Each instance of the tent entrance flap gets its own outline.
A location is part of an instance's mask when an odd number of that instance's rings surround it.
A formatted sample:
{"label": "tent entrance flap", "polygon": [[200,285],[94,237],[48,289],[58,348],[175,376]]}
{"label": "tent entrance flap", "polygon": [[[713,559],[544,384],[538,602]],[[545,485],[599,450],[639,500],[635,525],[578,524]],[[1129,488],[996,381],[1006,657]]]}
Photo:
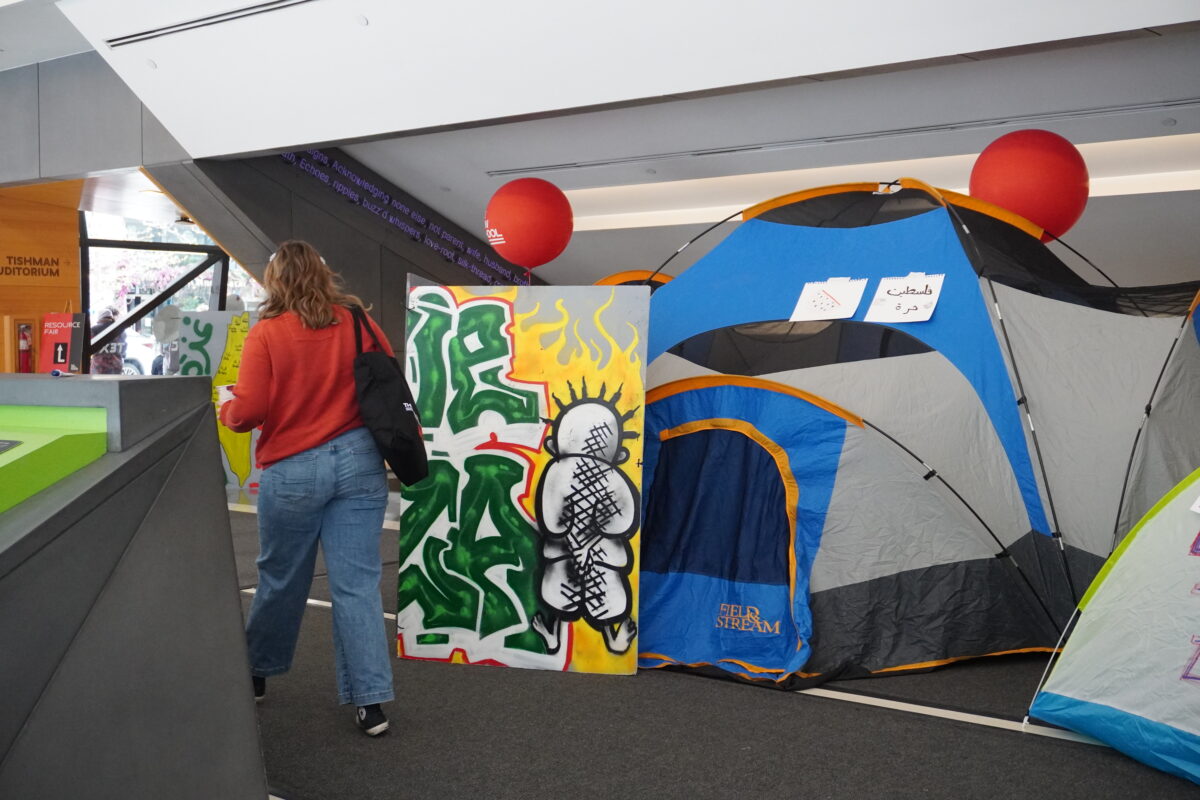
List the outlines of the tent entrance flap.
{"label": "tent entrance flap", "polygon": [[[642,627],[643,647],[687,663],[725,663],[758,675],[776,676],[805,661],[812,622],[804,607],[798,619],[794,604],[796,575],[795,512],[799,490],[782,449],[750,426],[737,420],[707,419],[664,430],[654,475],[662,491],[649,501],[645,526],[659,535],[644,536],[642,552],[642,607],[655,607],[651,623]],[[684,624],[655,625],[658,620]]]}
{"label": "tent entrance flap", "polygon": [[704,665],[751,680],[775,682],[902,669],[995,653],[1053,646],[1058,634],[1009,558],[997,558],[999,543],[961,498],[918,459],[863,420],[824,399],[760,379],[731,376],[685,381],[660,387],[648,403],[645,469],[649,485],[642,546],[642,666]]}
{"label": "tent entrance flap", "polygon": [[[646,410],[655,420],[648,427],[644,471],[657,488],[647,494],[642,546],[641,604],[642,666],[658,665],[646,653],[658,654],[670,663],[708,664],[732,674],[777,680],[797,673],[809,657],[812,620],[808,607],[808,577],[817,551],[848,420],[795,395],[735,384],[706,386],[702,381],[692,390],[659,394]],[[753,425],[736,416],[748,401],[761,411]],[[807,444],[801,460],[796,459],[801,441]]]}

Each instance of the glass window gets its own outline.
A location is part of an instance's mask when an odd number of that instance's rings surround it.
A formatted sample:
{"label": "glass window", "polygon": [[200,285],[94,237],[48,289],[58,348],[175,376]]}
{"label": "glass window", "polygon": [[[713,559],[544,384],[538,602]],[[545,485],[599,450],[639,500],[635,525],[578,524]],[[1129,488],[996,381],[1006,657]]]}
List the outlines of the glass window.
{"label": "glass window", "polygon": [[240,300],[245,310],[256,311],[259,305],[265,298],[265,291],[260,283],[236,261],[231,261],[227,285],[227,308],[237,308],[235,300]]}
{"label": "glass window", "polygon": [[144,221],[87,211],[88,234],[90,238],[150,242],[158,242],[218,246],[196,223],[179,221],[165,222]]}
{"label": "glass window", "polygon": [[[110,325],[104,311],[111,308],[117,322],[141,304],[150,302],[212,256],[212,252],[192,252],[91,245],[89,249],[89,301],[93,338]],[[159,306],[120,333],[118,338],[91,359],[93,372],[122,372],[126,374],[173,374],[178,371],[178,343],[168,331],[176,330],[181,314],[218,310],[219,298],[214,297],[214,281],[218,280],[221,264],[213,264],[177,290]],[[147,222],[88,212],[86,219],[89,240],[182,244],[216,249],[211,239],[195,225]],[[226,309],[255,311],[266,296],[259,282],[240,265],[229,259],[225,298]],[[159,327],[166,338],[162,341],[156,338],[155,323],[168,307]]]}

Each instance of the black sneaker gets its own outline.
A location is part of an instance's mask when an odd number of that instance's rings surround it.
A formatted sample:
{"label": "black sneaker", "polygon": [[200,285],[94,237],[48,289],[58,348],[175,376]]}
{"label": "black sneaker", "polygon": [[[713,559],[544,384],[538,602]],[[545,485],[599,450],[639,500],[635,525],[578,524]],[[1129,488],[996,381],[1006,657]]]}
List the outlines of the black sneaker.
{"label": "black sneaker", "polygon": [[265,677],[252,675],[252,680],[255,702],[260,703],[264,700],[266,688],[265,681]]}
{"label": "black sneaker", "polygon": [[364,706],[357,707],[356,716],[357,725],[369,736],[377,736],[386,732],[389,728],[389,722],[377,703]]}

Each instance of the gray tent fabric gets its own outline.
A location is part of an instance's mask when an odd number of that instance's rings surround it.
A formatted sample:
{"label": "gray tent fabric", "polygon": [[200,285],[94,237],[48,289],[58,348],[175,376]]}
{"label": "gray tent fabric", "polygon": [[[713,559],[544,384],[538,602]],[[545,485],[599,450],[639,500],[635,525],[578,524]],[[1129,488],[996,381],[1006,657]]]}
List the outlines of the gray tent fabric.
{"label": "gray tent fabric", "polygon": [[[923,459],[952,485],[1006,546],[1019,539],[1031,528],[1011,469],[995,431],[973,391],[960,372],[941,355],[933,352],[868,361],[858,361],[762,375],[763,378],[812,392],[865,418]],[[649,364],[648,373],[651,386],[685,378],[716,373],[666,352]]]}
{"label": "gray tent fabric", "polygon": [[925,467],[875,429],[848,427],[819,550],[812,567],[809,589],[813,621],[813,654],[805,672],[824,676],[835,669],[842,678],[884,670],[926,669],[956,659],[1004,652],[1043,649],[1056,638],[1055,623],[1038,604],[1032,590],[1008,558],[997,558],[1002,548],[981,523],[939,480],[927,480]]}
{"label": "gray tent fabric", "polygon": [[829,505],[819,551],[812,567],[810,591],[815,592],[907,571],[973,559],[994,557],[999,548],[975,518],[939,482],[923,480],[924,470],[919,463],[871,428],[848,427],[833,493]]}
{"label": "gray tent fabric", "polygon": [[722,374],[715,370],[701,366],[669,352],[665,352],[656,358],[647,365],[647,387],[661,386],[677,381],[697,377],[717,375]]}
{"label": "gray tent fabric", "polygon": [[[1113,526],[1129,453],[1154,381],[1180,329],[1177,319],[1128,316],[1060,302],[1000,285],[994,287],[1016,369],[1021,379],[1038,440],[1052,506],[1050,510],[1065,543],[1103,558],[1110,552]],[[1091,575],[1081,576],[1085,586]]]}
{"label": "gray tent fabric", "polygon": [[[1181,327],[1177,324],[1178,343],[1165,369],[1135,452],[1123,506],[1116,526],[1114,547],[1162,496],[1200,464],[1200,449],[1196,442],[1200,424],[1200,333],[1193,319],[1187,319]],[[1151,383],[1143,387],[1143,404],[1150,402]]]}
{"label": "gray tent fabric", "polygon": [[937,352],[868,361],[850,362],[764,376],[812,392],[857,413],[917,455],[954,487],[1006,545],[1029,532],[1028,518],[1013,475],[997,435],[972,388],[957,369]]}

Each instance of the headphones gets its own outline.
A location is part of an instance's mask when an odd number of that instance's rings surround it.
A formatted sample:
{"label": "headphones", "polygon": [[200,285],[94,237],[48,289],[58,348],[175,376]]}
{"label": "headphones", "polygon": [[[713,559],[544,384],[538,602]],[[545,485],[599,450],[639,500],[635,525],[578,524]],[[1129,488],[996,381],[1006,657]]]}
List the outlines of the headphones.
{"label": "headphones", "polygon": [[[272,253],[268,259],[268,263],[274,260],[278,254],[278,249]],[[321,263],[327,266],[327,263],[323,256],[318,255],[319,259],[320,259]]]}

